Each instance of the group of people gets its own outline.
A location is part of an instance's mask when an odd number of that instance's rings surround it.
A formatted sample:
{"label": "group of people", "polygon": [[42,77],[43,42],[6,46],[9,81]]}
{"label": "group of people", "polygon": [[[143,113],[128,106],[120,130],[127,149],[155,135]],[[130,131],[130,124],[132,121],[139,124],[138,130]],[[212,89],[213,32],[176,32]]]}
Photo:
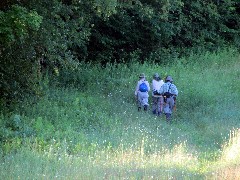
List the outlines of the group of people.
{"label": "group of people", "polygon": [[176,100],[177,95],[178,97],[178,91],[177,87],[173,83],[173,79],[170,75],[165,78],[165,82],[162,80],[158,73],[153,74],[152,87],[151,89],[149,83],[146,79],[145,73],[141,73],[139,77],[139,80],[136,87],[135,94],[138,104],[138,110],[139,112],[143,108],[144,111],[147,111],[149,106],[148,100],[150,91],[152,88],[152,111],[154,115],[160,116],[164,113],[167,121],[170,121],[173,110],[175,106]]}

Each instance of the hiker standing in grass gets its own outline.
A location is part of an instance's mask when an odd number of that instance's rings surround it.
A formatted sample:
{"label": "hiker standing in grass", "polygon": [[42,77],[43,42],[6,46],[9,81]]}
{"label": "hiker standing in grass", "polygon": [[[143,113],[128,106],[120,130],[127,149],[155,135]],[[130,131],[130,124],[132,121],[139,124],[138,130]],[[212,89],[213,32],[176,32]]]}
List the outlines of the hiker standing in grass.
{"label": "hiker standing in grass", "polygon": [[173,84],[173,80],[171,76],[167,76],[165,80],[165,82],[161,87],[159,91],[159,93],[163,95],[164,99],[164,105],[163,109],[166,116],[166,120],[169,121],[171,120],[171,117],[173,110],[176,96],[178,96],[178,92],[177,87]]}
{"label": "hiker standing in grass", "polygon": [[147,81],[144,73],[141,73],[139,77],[139,82],[138,80],[135,92],[135,96],[137,100],[138,104],[138,111],[140,111],[143,106],[144,111],[147,111],[149,105],[148,103],[148,99],[149,95],[148,93],[150,89],[150,87],[148,81]]}
{"label": "hiker standing in grass", "polygon": [[164,83],[162,79],[161,78],[158,73],[156,73],[153,75],[152,86],[152,110],[153,114],[157,114],[155,115],[160,116],[162,114],[163,108],[163,97],[162,95],[158,93],[161,87]]}

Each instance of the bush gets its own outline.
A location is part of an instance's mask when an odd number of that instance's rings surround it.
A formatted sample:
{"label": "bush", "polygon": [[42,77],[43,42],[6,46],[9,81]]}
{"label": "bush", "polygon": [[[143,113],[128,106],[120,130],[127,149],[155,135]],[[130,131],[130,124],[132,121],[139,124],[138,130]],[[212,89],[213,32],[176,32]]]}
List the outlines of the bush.
{"label": "bush", "polygon": [[26,93],[36,93],[37,89],[38,75],[38,70],[39,66],[35,56],[34,47],[35,42],[30,41],[30,37],[38,30],[42,21],[42,17],[37,14],[36,11],[30,11],[25,8],[20,6],[14,5],[7,12],[0,11],[0,65],[1,63],[0,72],[1,76],[0,77],[1,84],[0,85],[0,101],[6,102],[8,103],[14,100],[20,99]]}

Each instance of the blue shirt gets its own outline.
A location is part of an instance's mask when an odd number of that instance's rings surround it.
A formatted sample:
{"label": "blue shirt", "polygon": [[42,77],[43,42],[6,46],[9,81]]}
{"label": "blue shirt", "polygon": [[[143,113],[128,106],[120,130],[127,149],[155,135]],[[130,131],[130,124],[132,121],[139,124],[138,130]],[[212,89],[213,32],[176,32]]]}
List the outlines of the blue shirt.
{"label": "blue shirt", "polygon": [[159,91],[160,94],[164,94],[166,92],[170,92],[172,94],[177,96],[178,95],[178,91],[176,86],[170,82],[165,82],[167,83],[164,83],[161,87]]}

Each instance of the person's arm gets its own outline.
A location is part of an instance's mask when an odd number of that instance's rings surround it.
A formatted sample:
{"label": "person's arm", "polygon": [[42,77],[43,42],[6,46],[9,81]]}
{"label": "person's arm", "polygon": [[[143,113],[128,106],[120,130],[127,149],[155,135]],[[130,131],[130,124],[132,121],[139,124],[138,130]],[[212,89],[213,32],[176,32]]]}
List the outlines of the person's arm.
{"label": "person's arm", "polygon": [[163,89],[164,85],[163,84],[160,88],[159,92],[158,93],[162,95],[163,93]]}
{"label": "person's arm", "polygon": [[176,86],[174,84],[173,89],[173,94],[176,96],[178,96],[178,90]]}
{"label": "person's arm", "polygon": [[162,79],[160,82],[160,89],[164,83]]}
{"label": "person's arm", "polygon": [[150,91],[150,89],[151,89],[148,81],[146,81],[146,83],[148,87],[148,91]]}
{"label": "person's arm", "polygon": [[152,82],[152,89],[153,91],[156,90],[156,85],[154,79]]}
{"label": "person's arm", "polygon": [[175,85],[176,89],[176,96],[178,96],[178,90],[176,86]]}
{"label": "person's arm", "polygon": [[136,97],[139,89],[139,83],[138,81],[135,91],[135,95]]}

